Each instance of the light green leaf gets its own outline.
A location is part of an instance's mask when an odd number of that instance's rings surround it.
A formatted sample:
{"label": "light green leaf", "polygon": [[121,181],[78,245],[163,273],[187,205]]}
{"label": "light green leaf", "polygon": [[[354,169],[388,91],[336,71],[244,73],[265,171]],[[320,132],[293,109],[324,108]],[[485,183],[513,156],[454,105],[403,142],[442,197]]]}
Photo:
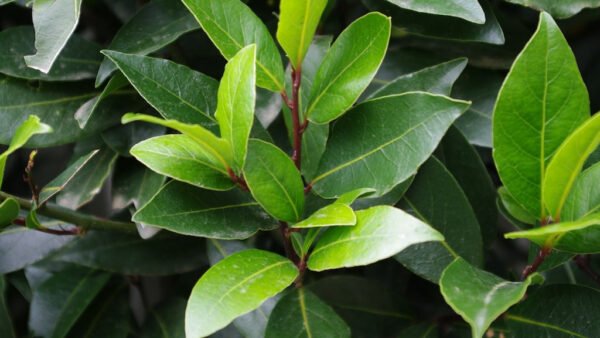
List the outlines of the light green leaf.
{"label": "light green leaf", "polygon": [[294,222],[299,221],[304,209],[304,188],[301,176],[291,159],[285,153],[275,146],[269,143],[254,139],[250,139],[247,158],[244,170],[244,177],[255,200],[271,215],[279,220]]}
{"label": "light green leaf", "polygon": [[561,19],[568,18],[577,14],[585,8],[595,8],[600,7],[600,0],[569,0],[565,1],[543,0],[504,0],[508,2],[530,7],[537,10],[547,12],[554,17]]}
{"label": "light green leaf", "polygon": [[197,72],[187,67],[167,60],[131,54],[126,54],[104,49],[103,53],[116,65],[145,100],[151,105],[166,119],[171,119],[186,123],[200,124],[209,129],[215,129],[216,125],[215,119],[211,114],[216,110],[217,81],[203,74]]}
{"label": "light green leaf", "polygon": [[379,13],[370,13],[356,20],[341,33],[327,53],[315,77],[305,115],[310,121],[320,124],[327,123],[339,117],[352,106],[374,77],[382,61],[387,49],[391,28],[390,19]]}
{"label": "light green leaf", "polygon": [[215,116],[219,124],[220,133],[221,137],[229,142],[233,155],[234,167],[238,173],[243,168],[248,146],[248,142],[254,119],[254,114],[256,95],[255,87],[256,75],[256,45],[250,45],[240,50],[236,55],[231,58],[226,66],[218,91],[218,101],[217,110]]}
{"label": "light green leaf", "polygon": [[351,336],[350,329],[347,325],[336,313],[332,308],[321,300],[311,292],[303,288],[299,288],[289,292],[278,302],[270,316],[265,336],[265,338],[296,337],[304,337],[308,338],[315,337],[348,338]]}
{"label": "light green leaf", "polygon": [[81,0],[36,0],[33,4],[33,22],[36,34],[35,43],[36,54],[24,56],[27,66],[45,73],[49,72],[58,56],[75,30],[79,19],[80,14]]}
{"label": "light green leaf", "polygon": [[0,230],[7,226],[11,224],[13,220],[19,216],[20,208],[18,201],[13,198],[8,198],[0,203]]}
{"label": "light green leaf", "polygon": [[327,4],[327,0],[309,0],[305,1],[287,0],[283,0],[280,4],[280,8],[279,23],[277,31],[277,39],[289,58],[292,65],[297,69],[301,65],[305,55],[310,45],[323,12]]}
{"label": "light green leaf", "polygon": [[358,198],[365,197],[365,195],[368,195],[376,191],[374,190],[376,189],[366,188],[358,188],[360,189],[353,190],[346,193],[345,193],[338,198],[336,202],[339,203],[343,204],[352,205]]}
{"label": "light green leaf", "polygon": [[267,299],[279,293],[293,282],[298,275],[298,271],[291,261],[278,255],[265,251],[250,249],[232,255],[224,259],[212,267],[202,276],[193,289],[186,310],[185,330],[187,338],[197,338],[207,336],[226,326],[237,317],[256,308]]}
{"label": "light green leaf", "polygon": [[482,338],[492,322],[513,305],[520,301],[531,284],[538,284],[544,280],[540,274],[532,274],[524,282],[509,282],[485,271],[475,268],[465,261],[459,258],[449,265],[444,271],[440,280],[440,290],[447,303],[471,326],[473,338]]}
{"label": "light green leaf", "polygon": [[149,168],[158,173],[199,187],[214,190],[227,190],[233,188],[234,184],[229,176],[227,169],[221,162],[215,160],[211,154],[210,149],[206,149],[204,144],[196,142],[190,136],[180,134],[178,135],[167,135],[151,138],[141,142],[134,146],[131,150],[131,154],[137,159]]}
{"label": "light green leaf", "polygon": [[600,253],[600,222],[600,213],[596,213],[579,220],[567,222],[563,222],[523,231],[513,232],[505,234],[505,238],[513,239],[520,238],[525,238],[543,247],[548,247],[567,252],[580,254],[595,253]]}
{"label": "light green leaf", "polygon": [[587,90],[582,80],[573,54],[557,25],[548,14],[542,12],[537,30],[522,52],[515,61],[500,91],[496,104],[493,120],[493,133],[494,159],[501,179],[510,194],[530,213],[541,219],[546,218],[543,183],[548,161],[565,139],[582,123],[590,117],[589,102]]}
{"label": "light green leaf", "polygon": [[570,194],[566,201],[561,217],[563,221],[572,221],[586,217],[594,213],[600,212],[600,189],[597,188],[600,186],[600,163],[598,163],[587,169],[577,177]]}
{"label": "light green leaf", "polygon": [[346,204],[335,202],[320,209],[315,212],[306,219],[291,226],[293,228],[313,228],[318,227],[341,226],[352,226],[356,224],[356,217],[351,207]]}
{"label": "light green leaf", "polygon": [[12,136],[9,146],[0,156],[0,186],[2,186],[5,166],[8,156],[20,148],[23,147],[32,136],[38,134],[43,134],[52,132],[52,128],[40,121],[40,118],[34,115],[29,115],[27,119],[18,126]]}
{"label": "light green leaf", "polygon": [[485,23],[485,15],[477,0],[386,0],[400,7],[414,11],[431,14],[449,16],[460,18],[477,24],[481,24]]}
{"label": "light green leaf", "polygon": [[308,268],[314,271],[319,271],[338,268],[367,265],[392,256],[412,245],[432,241],[443,241],[443,236],[438,232],[429,226],[399,209],[387,206],[379,206],[356,212],[357,224],[352,227],[337,227],[328,229],[319,240],[308,261]]}
{"label": "light green leaf", "polygon": [[169,182],[143,207],[133,216],[133,221],[143,223],[186,235],[223,239],[244,239],[250,237],[259,230],[269,230],[275,228],[276,222],[268,217],[261,209],[257,203],[253,201],[245,194],[236,190],[224,192],[219,192],[200,189],[189,185],[177,182]]}
{"label": "light green leaf", "polygon": [[205,0],[201,1],[189,0],[182,0],[185,5],[198,21],[203,29],[225,58],[229,60],[244,47],[251,44],[256,44],[257,85],[278,93],[284,89],[284,74],[280,54],[266,26],[252,11],[246,4],[239,0]]}
{"label": "light green leaf", "polygon": [[322,158],[318,175],[312,181],[314,192],[326,198],[338,196],[348,191],[364,187],[376,189],[376,196],[381,196],[416,173],[417,169],[431,154],[453,121],[468,108],[469,102],[455,100],[442,96],[419,92],[411,92],[402,94],[384,97],[365,102],[355,107],[334,125],[326,150]]}
{"label": "light green leaf", "polygon": [[567,198],[574,184],[577,177],[581,171],[586,160],[590,155],[600,144],[600,114],[596,114],[583,124],[568,137],[556,151],[547,167],[543,183],[543,196],[546,207],[549,213],[555,221],[561,220],[561,213]]}

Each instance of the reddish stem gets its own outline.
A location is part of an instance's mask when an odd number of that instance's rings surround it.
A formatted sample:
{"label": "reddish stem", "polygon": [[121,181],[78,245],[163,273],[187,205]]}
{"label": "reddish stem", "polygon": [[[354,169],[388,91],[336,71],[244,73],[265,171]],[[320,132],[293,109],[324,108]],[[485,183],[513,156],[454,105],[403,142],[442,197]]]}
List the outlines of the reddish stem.
{"label": "reddish stem", "polygon": [[[77,227],[70,229],[62,229],[60,230],[43,227],[39,227],[41,228],[35,228],[34,230],[46,233],[57,235],[79,235],[83,233],[83,229],[78,227]],[[18,218],[14,220],[13,219],[13,224],[21,226],[26,227],[26,221],[22,218]]]}
{"label": "reddish stem", "polygon": [[532,263],[532,264],[526,266],[522,273],[522,278],[525,279],[530,275],[535,272],[544,261],[551,252],[552,249],[549,247],[544,247],[539,250],[539,251],[536,257]]}
{"label": "reddish stem", "polygon": [[248,185],[247,184],[244,178],[241,176],[236,175],[231,168],[228,168],[227,170],[230,178],[234,184],[235,184],[243,190],[245,191],[249,191]]}
{"label": "reddish stem", "polygon": [[299,66],[298,69],[293,69],[291,74],[292,78],[292,100],[288,102],[292,114],[293,132],[293,149],[292,158],[298,169],[302,168],[301,167],[301,161],[302,135],[303,131],[306,127],[306,121],[301,124],[300,120],[299,107],[299,92],[301,81],[301,69]]}
{"label": "reddish stem", "polygon": [[585,273],[597,283],[600,284],[600,275],[593,270],[590,264],[590,256],[588,255],[578,255],[574,257],[574,260],[579,269],[581,270]]}
{"label": "reddish stem", "polygon": [[284,249],[287,257],[291,260],[297,265],[300,260],[300,259],[294,250],[291,241],[291,232],[286,222],[280,222],[280,226],[279,228],[283,241]]}

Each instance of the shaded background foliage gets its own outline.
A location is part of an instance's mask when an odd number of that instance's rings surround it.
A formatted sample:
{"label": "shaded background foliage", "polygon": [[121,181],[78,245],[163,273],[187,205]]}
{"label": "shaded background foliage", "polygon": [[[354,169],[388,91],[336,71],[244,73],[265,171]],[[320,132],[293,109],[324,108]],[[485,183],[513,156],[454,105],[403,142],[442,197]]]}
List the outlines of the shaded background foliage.
{"label": "shaded background foliage", "polygon": [[[84,279],[93,292],[85,311],[69,333],[76,338],[91,330],[99,337],[154,336],[159,322],[169,323],[174,337],[182,336],[183,309],[192,286],[209,265],[217,242],[168,236],[163,233],[144,245],[130,238],[92,233],[84,241],[102,243],[124,243],[128,250],[116,251],[101,259],[88,259],[73,247],[60,250],[61,260],[47,260],[22,270],[14,269],[4,277],[0,290],[5,289],[7,304],[17,332],[26,336],[33,317],[49,310],[32,300],[29,284],[39,279],[49,288],[48,273],[70,269],[73,280],[56,280],[59,286]],[[371,10],[379,10],[391,16],[395,27],[386,58],[369,92],[373,92],[379,84],[418,70],[460,57],[468,57],[468,64],[453,87],[451,96],[473,101],[473,108],[456,125],[476,148],[496,186],[500,185],[491,156],[490,118],[496,94],[511,64],[535,29],[539,14],[533,10],[503,1],[490,1],[489,5],[502,29],[505,44],[498,44],[498,33],[485,36],[446,18],[400,10],[381,0],[331,0],[317,33],[336,36],[355,19]],[[429,337],[463,337],[468,335],[468,328],[444,302],[436,285],[425,281],[405,269],[392,258],[366,267],[308,275],[308,288],[333,307],[351,327],[354,335],[368,337],[413,337],[416,333],[430,332]],[[115,115],[117,119],[109,119],[92,135],[76,144],[39,149],[34,170],[35,180],[41,187],[63,171],[73,154],[84,154],[98,145],[105,145],[120,155],[126,155],[131,145],[148,136],[163,133],[162,129],[146,126],[125,128],[117,124],[123,108],[109,108],[106,116]],[[88,196],[76,197],[74,203],[83,206],[83,212],[129,220],[129,210],[122,208],[131,193],[126,184],[135,186],[128,174],[145,170],[130,157],[120,156],[103,164],[104,177],[90,175]],[[590,95],[592,113],[600,108],[600,9],[587,9],[575,16],[558,22],[575,54]],[[125,0],[84,1],[76,35],[106,48],[119,30],[147,1]],[[226,61],[193,19],[193,29],[151,54],[172,60],[217,79],[221,77]],[[498,232],[484,237],[486,270],[511,280],[516,280],[530,255],[525,242],[502,240],[500,234],[513,229],[500,213],[493,223]],[[259,89],[258,104],[261,122],[272,122],[270,130],[278,143],[285,145],[284,119],[277,113],[281,104],[277,96]],[[19,196],[26,196],[30,193],[21,176],[30,152],[22,151],[9,160],[3,190]],[[32,24],[31,10],[18,4],[0,6],[0,29],[4,31],[13,27]],[[570,282],[596,287],[572,262],[547,274],[546,284]],[[248,4],[274,33],[277,24],[278,1],[249,0]],[[282,252],[278,237],[266,231],[251,239],[247,245]],[[247,332],[253,319],[238,320],[217,336],[230,337],[240,336],[255,337],[257,332]],[[99,325],[93,330],[88,326],[99,310],[107,307],[114,311],[115,318],[101,318],[113,324]],[[120,100],[136,107],[145,106],[132,89],[123,84],[124,94]],[[44,240],[47,250],[30,259],[32,263],[65,244],[61,239]],[[443,144],[436,154],[451,173],[453,164],[442,155],[449,150]],[[413,200],[412,208],[419,208],[419,196],[415,188],[402,203]],[[95,271],[91,278],[86,270],[70,262],[118,274]],[[74,85],[92,89],[94,76]],[[49,85],[32,79],[26,84],[34,88]],[[24,246],[18,259],[31,254],[32,248]],[[10,74],[1,65],[4,46],[0,45],[0,73]],[[467,178],[455,177],[466,192]],[[436,163],[427,163],[426,170],[439,170]],[[414,183],[423,186],[429,183],[417,176]],[[591,257],[591,267],[600,267],[596,256]],[[438,39],[452,34],[456,34],[454,40]],[[464,35],[474,40],[492,39],[487,41],[464,41]],[[275,301],[270,301],[262,306],[271,309]],[[160,251],[174,253],[161,258]],[[103,334],[100,328],[115,330]],[[36,246],[39,240],[32,240],[29,245]],[[77,243],[82,249],[87,243]]]}

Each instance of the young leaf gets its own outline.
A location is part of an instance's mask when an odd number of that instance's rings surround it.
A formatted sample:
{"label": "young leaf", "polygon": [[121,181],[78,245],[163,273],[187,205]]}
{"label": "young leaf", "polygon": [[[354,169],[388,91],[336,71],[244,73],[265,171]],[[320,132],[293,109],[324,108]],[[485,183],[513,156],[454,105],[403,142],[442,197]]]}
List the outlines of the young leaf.
{"label": "young leaf", "polygon": [[598,163],[587,169],[577,177],[570,194],[565,203],[561,217],[562,221],[572,221],[583,218],[592,214],[600,212],[600,189],[597,188],[600,186],[600,163]]}
{"label": "young leaf", "polygon": [[255,87],[256,75],[256,45],[250,45],[240,50],[236,55],[231,58],[226,66],[218,91],[218,101],[217,110],[215,116],[219,124],[220,136],[229,142],[232,150],[234,167],[236,172],[240,172],[244,165],[248,146],[248,142],[254,119],[254,114],[256,95]]}
{"label": "young leaf", "polygon": [[351,226],[356,224],[356,217],[351,207],[346,204],[335,202],[318,210],[307,218],[291,226],[293,228],[313,228],[318,227],[341,226]]}
{"label": "young leaf", "polygon": [[583,167],[586,160],[589,156],[600,144],[600,114],[597,114],[582,125],[570,135],[556,151],[547,167],[543,183],[543,189],[545,205],[549,213],[556,222],[560,220],[563,207],[576,179]]}
{"label": "young leaf", "polygon": [[116,65],[145,100],[151,105],[166,119],[171,119],[186,123],[200,124],[209,129],[216,127],[216,120],[211,114],[215,112],[218,81],[182,65],[167,60],[131,54],[126,54],[110,50],[104,50],[103,53]]}
{"label": "young leaf", "polygon": [[585,8],[595,8],[600,7],[600,0],[577,0],[563,1],[541,0],[505,0],[508,2],[530,7],[537,10],[547,12],[554,17],[561,19],[568,18],[577,14]]}
{"label": "young leaf", "polygon": [[305,116],[313,122],[320,124],[327,123],[339,117],[352,106],[374,77],[384,57],[388,44],[391,26],[390,19],[379,13],[370,13],[358,19],[342,32],[327,53],[316,75],[311,89],[311,93]]}
{"label": "young leaf", "polygon": [[190,136],[181,135],[167,135],[155,137],[141,142],[134,146],[131,150],[131,154],[137,159],[149,168],[158,173],[196,186],[202,188],[213,190],[227,190],[233,188],[234,184],[229,176],[227,169],[221,162],[215,160],[209,150],[204,147],[204,144],[196,142]]}
{"label": "young leaf", "polygon": [[429,0],[425,1],[421,0],[414,1],[398,0],[386,0],[400,7],[414,11],[437,15],[451,16],[463,19],[477,24],[481,24],[485,23],[485,15],[477,0]]}
{"label": "young leaf", "polygon": [[279,23],[277,31],[277,39],[289,58],[292,65],[296,70],[301,65],[305,55],[310,45],[323,12],[327,4],[327,0],[309,0],[305,1],[287,0],[283,0],[280,4],[280,10]]}
{"label": "young leaf", "polygon": [[299,221],[304,209],[304,189],[302,179],[292,160],[285,153],[275,146],[271,144],[260,140],[252,139],[249,143],[247,159],[244,169],[244,177],[253,196],[260,205],[271,215],[279,220],[294,222]]}
{"label": "young leaf", "polygon": [[416,173],[417,169],[431,154],[453,121],[468,108],[469,102],[455,100],[442,96],[419,92],[410,92],[404,94],[389,96],[365,102],[355,107],[334,125],[326,150],[322,158],[318,173],[312,182],[314,192],[326,198],[338,196],[348,191],[365,187],[377,189],[375,196],[381,196]]}
{"label": "young leaf", "polygon": [[465,261],[459,258],[449,265],[444,271],[440,280],[440,290],[447,303],[466,321],[470,324],[473,338],[481,338],[492,322],[513,305],[521,300],[530,285],[539,283],[544,279],[538,274],[532,274],[524,282],[512,282],[506,281],[492,274],[474,267]]}
{"label": "young leaf", "polygon": [[143,207],[133,216],[133,221],[154,226],[178,233],[194,236],[223,239],[244,239],[250,237],[259,230],[269,230],[274,228],[276,223],[261,210],[258,204],[250,199],[247,195],[235,190],[224,192],[219,192],[200,189],[189,185],[177,182],[169,182]]}
{"label": "young leaf", "polygon": [[79,158],[74,162],[64,171],[50,182],[45,185],[40,191],[38,198],[39,198],[39,204],[42,205],[43,204],[66,187],[76,176],[90,161],[94,156],[98,154],[99,150],[95,150]]}
{"label": "young leaf", "polygon": [[336,227],[328,229],[319,240],[308,261],[308,268],[314,271],[319,271],[344,267],[367,265],[392,256],[410,246],[415,244],[432,241],[443,241],[443,236],[434,229],[399,209],[387,206],[379,206],[356,212],[357,224],[352,227]]}
{"label": "young leaf", "polygon": [[186,309],[185,320],[185,330],[187,338],[197,338],[207,336],[224,327],[237,317],[256,308],[267,299],[279,293],[293,282],[298,275],[298,271],[291,261],[278,255],[265,251],[250,249],[232,255],[224,259],[212,267],[202,276],[193,289]]}
{"label": "young leaf", "polygon": [[18,201],[13,198],[6,198],[0,205],[0,230],[9,225],[13,223],[11,222],[19,216],[20,208]]}
{"label": "young leaf", "polygon": [[280,54],[266,26],[252,11],[249,7],[240,0],[205,0],[201,1],[189,0],[183,0],[184,4],[199,22],[203,29],[225,58],[229,60],[244,47],[251,44],[256,44],[257,85],[275,92],[284,91],[284,74]]}
{"label": "young leaf", "polygon": [[44,73],[48,73],[60,53],[75,30],[79,19],[82,0],[56,0],[54,1],[35,1],[33,5],[33,21],[36,35],[35,44],[36,54],[25,56],[25,61],[28,67],[36,69]]}
{"label": "young leaf", "polygon": [[315,337],[348,338],[351,336],[350,329],[347,325],[336,313],[333,309],[311,292],[303,288],[299,288],[290,292],[281,299],[279,301],[271,313],[265,335],[265,338],[296,337]]}
{"label": "young leaf", "polygon": [[25,145],[31,137],[37,134],[43,134],[52,132],[52,128],[40,121],[39,117],[31,114],[26,120],[19,125],[12,136],[9,146],[0,156],[0,187],[2,184],[6,162],[9,155]]}
{"label": "young leaf", "polygon": [[537,30],[522,52],[515,61],[500,91],[494,112],[493,123],[494,159],[501,179],[510,194],[530,213],[542,220],[546,217],[543,183],[548,161],[568,135],[590,116],[588,94],[577,67],[576,60],[564,37],[550,15],[542,12]]}

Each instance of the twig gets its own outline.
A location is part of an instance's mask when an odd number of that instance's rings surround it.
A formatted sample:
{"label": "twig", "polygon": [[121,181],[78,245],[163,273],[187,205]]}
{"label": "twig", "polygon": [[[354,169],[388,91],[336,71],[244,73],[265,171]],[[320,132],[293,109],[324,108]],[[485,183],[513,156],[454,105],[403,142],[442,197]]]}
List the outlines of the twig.
{"label": "twig", "polygon": [[593,270],[590,263],[590,255],[578,255],[573,258],[578,268],[588,275],[589,277],[597,283],[600,284],[600,275]]}
{"label": "twig", "polygon": [[522,278],[525,279],[530,275],[535,272],[544,261],[551,252],[552,249],[548,247],[544,247],[539,250],[537,255],[533,262],[530,265],[526,266],[522,273]]}
{"label": "twig", "polygon": [[24,171],[23,179],[28,185],[31,192],[33,201],[35,201],[36,205],[39,205],[39,195],[38,188],[35,184],[32,174],[33,168],[35,164],[35,158],[37,154],[37,150],[31,151],[29,156],[27,165]]}

